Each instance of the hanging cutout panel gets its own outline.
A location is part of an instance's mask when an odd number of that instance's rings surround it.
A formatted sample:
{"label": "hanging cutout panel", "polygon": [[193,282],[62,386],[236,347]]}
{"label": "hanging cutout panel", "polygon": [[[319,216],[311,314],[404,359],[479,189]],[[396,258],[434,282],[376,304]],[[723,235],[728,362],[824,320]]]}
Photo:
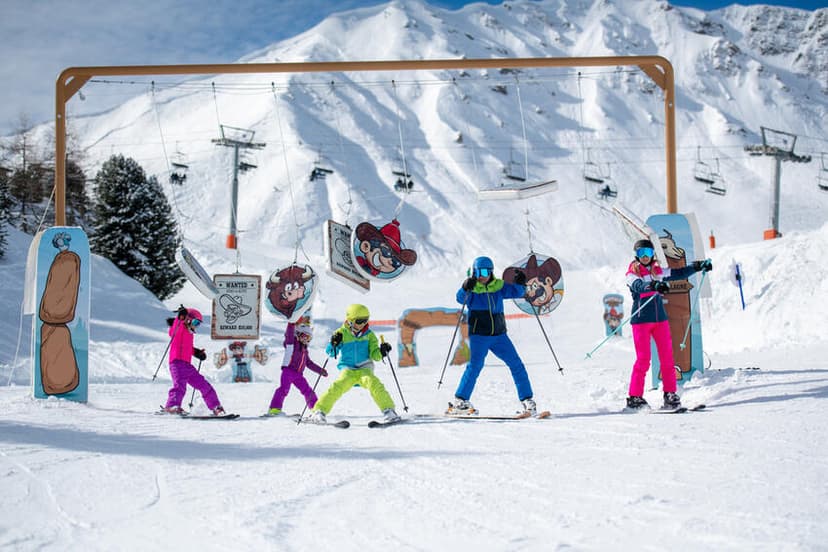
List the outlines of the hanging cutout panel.
{"label": "hanging cutout panel", "polygon": [[361,222],[352,233],[351,248],[353,263],[363,277],[378,281],[390,281],[402,275],[405,270],[416,263],[417,254],[414,250],[405,248],[400,236],[399,222],[395,219],[379,228],[368,222]]}
{"label": "hanging cutout panel", "polygon": [[310,266],[292,264],[286,267],[278,269],[272,273],[266,285],[268,292],[266,302],[269,311],[290,322],[296,322],[312,305],[312,301],[318,286],[318,276]]}
{"label": "hanging cutout panel", "polygon": [[364,293],[370,290],[370,281],[362,276],[354,264],[350,249],[351,243],[352,228],[346,224],[341,224],[331,220],[327,220],[324,231],[324,248],[327,253],[326,260],[326,267],[329,274],[359,291]]}
{"label": "hanging cutout panel", "polygon": [[176,251],[175,258],[178,265],[187,278],[196,288],[201,293],[210,300],[214,300],[219,295],[219,291],[206,271],[198,261],[193,256],[186,247],[182,247]]}
{"label": "hanging cutout panel", "polygon": [[526,277],[526,294],[523,298],[513,300],[519,309],[531,315],[545,315],[550,313],[558,307],[564,297],[564,284],[560,264],[555,258],[534,253],[532,253],[526,257],[512,264],[504,270],[503,280],[508,283],[514,283],[515,272],[519,269],[523,271]]}
{"label": "hanging cutout panel", "polygon": [[211,332],[211,339],[259,339],[260,328],[261,275],[219,274],[214,275],[214,281],[219,293],[212,305]]}

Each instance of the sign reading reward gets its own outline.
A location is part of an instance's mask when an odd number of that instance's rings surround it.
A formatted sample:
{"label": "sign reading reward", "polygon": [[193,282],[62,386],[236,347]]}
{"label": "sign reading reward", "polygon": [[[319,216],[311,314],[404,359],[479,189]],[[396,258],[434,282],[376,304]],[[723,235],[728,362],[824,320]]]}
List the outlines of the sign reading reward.
{"label": "sign reading reward", "polygon": [[231,274],[217,274],[212,278],[218,291],[213,303],[211,330],[211,339],[258,339],[260,330],[261,275]]}

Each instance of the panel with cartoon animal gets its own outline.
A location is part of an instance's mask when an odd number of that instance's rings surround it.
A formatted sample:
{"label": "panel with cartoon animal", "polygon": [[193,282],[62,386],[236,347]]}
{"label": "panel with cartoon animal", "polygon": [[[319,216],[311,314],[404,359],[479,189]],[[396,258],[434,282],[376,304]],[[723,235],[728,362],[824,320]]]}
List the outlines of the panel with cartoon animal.
{"label": "panel with cartoon animal", "polygon": [[[674,360],[677,379],[680,385],[689,380],[695,371],[703,372],[701,323],[698,314],[690,311],[696,295],[699,291],[692,281],[699,277],[695,275],[691,279],[670,281],[670,289],[664,298],[664,306],[669,320],[672,339]],[[669,268],[674,269],[685,267],[696,259],[692,230],[686,216],[682,214],[651,215],[647,220],[647,225],[654,229],[657,234]],[[653,355],[652,384],[654,388],[659,386],[661,368],[658,363],[658,357],[653,343]],[[690,327],[687,343],[682,343],[689,323]]]}

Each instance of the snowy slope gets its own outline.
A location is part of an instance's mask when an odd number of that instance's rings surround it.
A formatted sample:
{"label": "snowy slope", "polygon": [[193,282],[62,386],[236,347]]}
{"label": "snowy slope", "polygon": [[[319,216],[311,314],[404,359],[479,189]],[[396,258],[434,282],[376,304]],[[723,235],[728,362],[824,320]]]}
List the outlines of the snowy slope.
{"label": "snowy slope", "polygon": [[[539,403],[553,412],[553,420],[504,423],[448,421],[435,417],[451,398],[462,369],[449,366],[442,387],[437,386],[451,338],[451,327],[418,332],[419,367],[395,370],[412,422],[382,431],[364,427],[378,413],[365,390],[353,389],[337,404],[331,417],[351,419],[352,429],[341,430],[260,419],[274,389],[284,325],[264,308],[261,344],[271,352],[267,366],[253,365],[254,384],[230,384],[228,370],[203,363],[225,406],[243,417],[228,423],[171,419],[150,414],[166,397],[170,379],[165,364],[152,382],[168,339],[163,318],[181,302],[209,313],[209,303],[189,285],[164,305],[101,258],[93,258],[90,396],[88,405],[30,399],[29,316],[19,317],[28,237],[12,230],[8,255],[1,261],[0,378],[5,417],[0,422],[0,482],[6,505],[0,524],[0,548],[16,550],[139,550],[182,547],[212,550],[433,550],[662,549],[697,550],[817,550],[826,542],[828,432],[820,423],[827,397],[828,347],[817,306],[828,290],[828,195],[816,191],[813,165],[784,166],[780,241],[758,241],[767,224],[770,160],[747,157],[742,147],[756,142],[760,124],[800,133],[797,152],[814,154],[825,148],[825,12],[735,6],[710,13],[655,2],[512,2],[498,6],[476,4],[449,13],[412,0],[333,15],[312,30],[246,57],[243,61],[662,54],[675,63],[678,89],[679,209],[696,213],[704,233],[714,228],[721,247],[708,252],[714,263],[712,299],[702,301],[704,344],[711,366],[682,390],[685,404],[708,403],[710,411],[679,416],[620,415],[634,354],[628,329],[586,360],[584,355],[603,339],[601,296],[623,288],[630,241],[580,178],[585,158],[610,164],[621,201],[643,217],[664,211],[662,99],[641,73],[584,71],[584,75],[533,71],[518,75],[523,112],[518,111],[514,74],[422,75],[382,75],[212,77],[146,93],[101,116],[70,119],[94,166],[116,150],[131,156],[166,180],[164,148],[189,154],[188,184],[167,188],[188,246],[212,274],[238,270],[263,275],[293,259],[298,235],[301,259],[322,270],[322,224],[326,219],[388,221],[399,204],[391,171],[399,167],[399,131],[416,187],[399,214],[404,240],[417,249],[421,260],[402,278],[363,295],[324,274],[312,311],[317,331],[310,354],[322,362],[322,346],[350,302],[364,302],[377,320],[396,319],[405,308],[454,306],[454,294],[472,257],[485,252],[502,268],[530,250],[524,211],[529,209],[533,249],[560,259],[567,290],[562,306],[542,322],[564,371],[562,376],[534,319],[509,320],[509,332],[527,365]],[[267,147],[247,159],[259,168],[241,176],[239,257],[223,248],[228,219],[230,151],[209,142],[217,136],[217,110],[223,124],[253,128]],[[480,202],[473,189],[498,185],[501,165],[524,157],[521,116],[525,118],[531,173],[559,179],[561,191],[529,201]],[[472,400],[485,413],[511,413],[518,405],[507,369],[489,358]],[[730,191],[714,198],[691,178],[698,145],[711,164],[718,157]],[[743,266],[747,307],[743,312],[727,268],[736,260]],[[306,180],[318,155],[336,172],[324,182]],[[401,410],[403,403],[387,365],[376,368]],[[226,345],[200,333],[195,341],[211,355]],[[116,85],[90,82],[83,88],[89,100]],[[286,402],[287,411],[301,411],[302,399],[294,390]],[[396,344],[395,327],[375,328]],[[647,399],[659,403],[661,393],[649,389]]]}

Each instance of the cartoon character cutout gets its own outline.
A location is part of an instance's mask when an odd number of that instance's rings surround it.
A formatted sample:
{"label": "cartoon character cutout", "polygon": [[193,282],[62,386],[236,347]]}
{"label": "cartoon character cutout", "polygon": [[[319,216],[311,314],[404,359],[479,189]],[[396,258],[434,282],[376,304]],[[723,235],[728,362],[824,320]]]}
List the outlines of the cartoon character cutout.
{"label": "cartoon character cutout", "polygon": [[227,350],[222,349],[220,353],[215,353],[214,362],[217,368],[224,366],[229,360],[227,352],[229,350],[230,356],[234,363],[232,372],[233,382],[252,382],[252,373],[248,359],[256,360],[259,364],[263,365],[267,362],[268,357],[266,348],[255,345],[253,354],[248,354],[245,352],[247,341],[234,341],[228,345]]}
{"label": "cartoon character cutout", "polygon": [[363,276],[371,279],[389,281],[401,275],[406,267],[414,265],[417,259],[417,253],[411,249],[406,249],[401,240],[398,220],[394,219],[389,223],[379,228],[368,222],[360,223],[353,232],[352,243],[352,254],[355,265]]}
{"label": "cartoon character cutout", "polygon": [[603,296],[603,303],[604,309],[603,320],[605,324],[605,334],[608,335],[622,336],[622,331],[621,327],[624,311],[623,304],[624,298],[621,294],[610,293]]}
{"label": "cartoon character cutout", "polygon": [[294,264],[276,271],[272,273],[266,285],[268,290],[267,303],[268,309],[275,314],[282,316],[290,322],[295,322],[312,305],[312,298],[315,293],[317,276],[311,267]]}
{"label": "cartoon character cutout", "polygon": [[523,311],[529,314],[547,315],[556,309],[563,299],[564,289],[561,266],[555,258],[532,253],[527,257],[504,269],[503,280],[513,284],[515,272],[519,269],[523,271],[526,277],[526,294],[523,299],[515,299],[515,304]]}

